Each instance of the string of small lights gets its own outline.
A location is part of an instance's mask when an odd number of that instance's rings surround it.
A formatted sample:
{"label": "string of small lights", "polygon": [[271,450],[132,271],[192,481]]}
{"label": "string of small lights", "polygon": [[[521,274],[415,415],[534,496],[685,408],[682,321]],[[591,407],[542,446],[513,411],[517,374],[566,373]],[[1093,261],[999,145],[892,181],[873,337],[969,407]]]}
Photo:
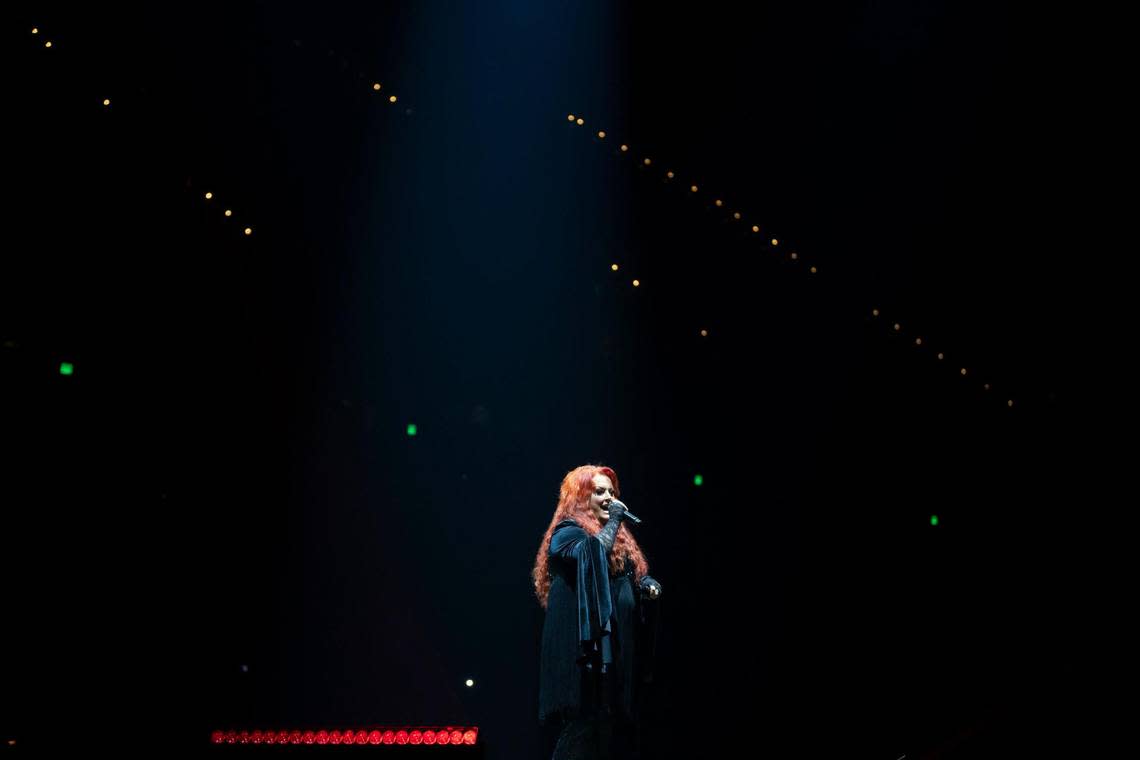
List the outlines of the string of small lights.
{"label": "string of small lights", "polygon": [[[254,234],[254,225],[249,221],[234,225],[238,218],[234,205],[229,203],[223,203],[219,194],[212,188],[194,191],[197,197],[203,202],[217,208],[222,219],[240,231],[240,235],[246,238],[252,238]],[[371,79],[362,71],[357,70],[356,77],[367,82],[367,92],[380,96],[389,104],[395,105],[399,100],[397,95],[386,90],[382,82]],[[37,25],[30,28],[31,36],[43,40],[43,48],[54,52],[60,49],[52,39],[48,38],[44,30]],[[59,375],[70,376],[75,373],[74,363],[65,361],[59,364]],[[112,99],[107,97],[93,99],[101,104],[102,109],[106,112],[112,112]],[[5,348],[14,349],[18,347],[18,343],[9,340],[4,343]],[[300,40],[294,40],[293,45],[296,49],[304,46]],[[187,179],[186,186],[192,189],[196,183]],[[409,106],[404,108],[405,115],[411,115],[412,110]],[[414,435],[414,426],[410,426],[409,435]],[[335,51],[329,49],[330,56],[336,55]]]}
{"label": "string of small lights", "polygon": [[[762,251],[779,253],[787,261],[806,265],[807,275],[819,275],[819,265],[805,261],[799,253],[779,238],[761,233],[762,225],[746,218],[743,212],[724,198],[709,192],[704,184],[694,179],[682,181],[673,169],[665,169],[660,175],[663,182],[688,184],[686,195],[692,198],[711,198],[711,207],[733,224],[739,223],[755,237]],[[986,396],[1002,399],[1002,408],[1012,409],[1015,405],[1015,396],[1011,393],[999,394],[993,382],[981,379],[984,374],[962,362],[955,364],[944,350],[935,350],[921,334],[914,334],[910,344],[914,349],[932,352],[938,362],[952,368],[960,378],[977,384]],[[633,157],[632,166],[648,171],[659,171],[660,158],[637,153],[629,142],[617,142],[616,157]],[[905,335],[901,319],[893,321],[885,317],[880,307],[869,309],[871,323],[884,326],[879,330],[896,335]],[[615,142],[607,131],[590,129],[589,133],[595,136],[599,144],[611,144]],[[572,128],[586,126],[586,119],[578,113],[568,113],[566,120]],[[701,328],[697,332],[703,339],[709,336],[708,328]],[[641,281],[635,278],[630,281],[633,287],[641,287]],[[611,272],[619,271],[618,263],[610,263]]]}
{"label": "string of small lights", "polygon": [[[395,104],[400,100],[396,94],[387,92],[381,82],[373,80],[368,84],[368,90],[378,95],[382,93],[385,101],[390,104]],[[45,37],[40,27],[34,25],[29,32],[35,37],[44,37],[44,49],[57,49],[52,40]],[[214,204],[222,206],[221,214],[225,219],[230,220],[234,219],[235,213],[233,207],[223,204]],[[212,189],[203,191],[201,195],[203,200],[208,202],[220,200]],[[252,225],[248,224],[243,226],[239,225],[241,232],[244,236],[249,237],[253,235],[254,230]],[[101,102],[104,109],[110,110],[112,103],[111,99],[104,97]],[[367,78],[363,71],[356,71],[357,78],[362,80]],[[294,40],[294,47],[302,47],[302,43],[298,40]],[[411,115],[411,109],[405,107],[405,113]],[[330,50],[330,55],[335,55],[335,51]]]}
{"label": "string of small lights", "polygon": [[[352,68],[354,76],[359,82],[367,83],[368,91],[381,98],[391,106],[401,102],[398,96],[390,92],[380,81],[376,81],[370,73],[356,66],[345,56],[323,42],[310,44],[298,39],[294,39],[291,46],[296,50],[323,49],[327,51],[327,56],[340,61],[343,68]],[[403,114],[407,116],[413,115],[413,108],[406,104],[402,104]]]}
{"label": "string of small lights", "polygon": [[[222,205],[221,215],[227,220],[232,220],[236,217],[232,206],[221,204],[214,205]],[[211,190],[207,190],[201,194],[204,201],[211,202],[218,200],[215,193]],[[244,225],[239,225],[241,232],[245,237],[249,237],[253,235],[253,227],[249,224]],[[102,107],[105,111],[111,111],[112,107],[112,99],[105,97],[100,100]],[[49,39],[45,39],[44,46],[45,49],[60,49]],[[33,26],[30,31],[33,36],[41,36],[44,32],[37,26]]]}

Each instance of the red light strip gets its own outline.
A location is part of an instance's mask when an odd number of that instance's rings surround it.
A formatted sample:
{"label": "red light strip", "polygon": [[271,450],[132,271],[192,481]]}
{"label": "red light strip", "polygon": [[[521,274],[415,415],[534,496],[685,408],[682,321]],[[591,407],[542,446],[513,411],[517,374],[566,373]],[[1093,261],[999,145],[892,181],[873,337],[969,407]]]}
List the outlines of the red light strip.
{"label": "red light strip", "polygon": [[478,727],[446,727],[442,728],[406,727],[392,727],[341,731],[337,730],[246,730],[212,731],[211,744],[230,744],[351,745],[380,744],[389,745],[473,745],[477,743]]}

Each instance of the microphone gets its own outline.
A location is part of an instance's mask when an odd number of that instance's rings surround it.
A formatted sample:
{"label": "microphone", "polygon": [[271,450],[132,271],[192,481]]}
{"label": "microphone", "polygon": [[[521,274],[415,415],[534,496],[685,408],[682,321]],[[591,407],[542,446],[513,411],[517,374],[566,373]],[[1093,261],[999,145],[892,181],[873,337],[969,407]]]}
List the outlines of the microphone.
{"label": "microphone", "polygon": [[[640,524],[642,520],[626,509],[624,513],[625,518],[631,520],[635,524]],[[612,499],[610,503],[615,503],[620,504],[625,507],[624,503],[616,499]]]}

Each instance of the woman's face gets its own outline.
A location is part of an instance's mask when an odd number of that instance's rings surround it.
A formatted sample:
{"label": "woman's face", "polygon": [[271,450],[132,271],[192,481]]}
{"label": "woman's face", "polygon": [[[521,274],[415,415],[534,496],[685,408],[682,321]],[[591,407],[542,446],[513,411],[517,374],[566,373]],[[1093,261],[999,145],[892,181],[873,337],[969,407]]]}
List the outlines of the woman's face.
{"label": "woman's face", "polygon": [[594,475],[592,481],[594,487],[590,497],[590,506],[596,517],[603,523],[608,522],[609,514],[607,507],[610,501],[616,497],[613,484],[609,477],[601,473]]}

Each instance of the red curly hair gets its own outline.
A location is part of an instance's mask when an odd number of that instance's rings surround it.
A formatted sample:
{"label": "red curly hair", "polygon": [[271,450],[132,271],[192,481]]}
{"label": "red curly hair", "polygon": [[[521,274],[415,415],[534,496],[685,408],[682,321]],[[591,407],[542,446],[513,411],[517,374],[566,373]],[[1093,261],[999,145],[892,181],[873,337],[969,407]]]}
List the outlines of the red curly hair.
{"label": "red curly hair", "polygon": [[[549,568],[549,548],[555,527],[564,519],[572,519],[591,535],[595,535],[604,527],[590,506],[590,497],[594,488],[593,479],[595,475],[605,475],[612,481],[615,495],[620,496],[619,482],[616,472],[610,467],[588,464],[576,468],[567,473],[561,484],[558,504],[550,524],[546,530],[538,551],[532,575],[536,594],[541,605],[546,608],[551,584]],[[623,520],[616,537],[609,561],[611,573],[616,574],[620,572],[627,557],[633,563],[638,581],[648,574],[648,565],[644,555],[627,525]]]}

